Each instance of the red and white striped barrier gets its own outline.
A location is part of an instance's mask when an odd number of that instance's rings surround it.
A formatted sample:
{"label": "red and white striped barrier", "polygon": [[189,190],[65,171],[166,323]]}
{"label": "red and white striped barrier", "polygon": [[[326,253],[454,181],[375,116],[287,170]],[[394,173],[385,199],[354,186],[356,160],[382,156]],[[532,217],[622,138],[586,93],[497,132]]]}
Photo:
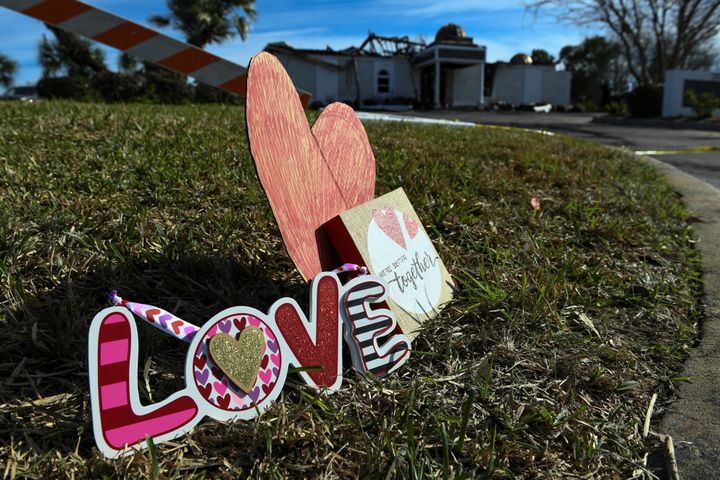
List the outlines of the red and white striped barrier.
{"label": "red and white striped barrier", "polygon": [[[113,14],[76,0],[0,0],[0,5],[58,27],[64,30],[96,41],[181,74],[189,76],[207,84],[245,97],[247,79],[246,68],[190,45]],[[309,92],[298,90],[303,107],[306,107],[311,97]]]}

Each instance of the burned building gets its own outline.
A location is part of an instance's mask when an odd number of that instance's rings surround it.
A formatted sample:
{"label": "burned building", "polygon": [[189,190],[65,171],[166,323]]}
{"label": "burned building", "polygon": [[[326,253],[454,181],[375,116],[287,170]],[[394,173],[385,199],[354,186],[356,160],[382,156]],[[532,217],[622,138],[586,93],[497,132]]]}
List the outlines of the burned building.
{"label": "burned building", "polygon": [[526,55],[516,55],[510,63],[502,62],[486,65],[486,48],[477,44],[457,24],[447,24],[438,30],[433,42],[413,41],[406,37],[385,37],[371,33],[359,47],[351,47],[343,50],[297,49],[283,42],[267,44],[265,50],[277,56],[298,88],[312,92],[316,105],[326,105],[334,101],[342,101],[367,110],[374,108],[388,110],[407,108],[410,104],[428,108],[483,108],[488,99],[513,105],[537,103],[551,103],[555,105],[568,105],[570,101],[570,73],[556,70],[554,65],[533,65]]}
{"label": "burned building", "polygon": [[394,105],[421,104],[428,107],[479,107],[483,105],[485,48],[474,43],[458,25],[448,24],[440,29],[432,43],[412,41],[405,37],[383,37],[371,33],[359,47],[352,47],[342,50],[297,49],[283,42],[268,44],[265,50],[277,56],[298,88],[313,92],[315,100],[325,104],[335,101],[343,101],[365,108],[381,106],[390,108]]}

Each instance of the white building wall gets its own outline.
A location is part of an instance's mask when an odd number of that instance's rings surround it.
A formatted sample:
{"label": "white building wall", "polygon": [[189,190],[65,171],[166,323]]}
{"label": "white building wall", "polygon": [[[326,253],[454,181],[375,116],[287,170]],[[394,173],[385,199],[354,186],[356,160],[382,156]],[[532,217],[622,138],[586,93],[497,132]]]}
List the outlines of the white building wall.
{"label": "white building wall", "polygon": [[[707,71],[687,70],[668,70],[666,73],[664,87],[662,117],[692,116],[695,114],[690,107],[683,106],[684,101],[685,83],[686,80],[694,80],[718,82],[720,85],[720,73],[715,73]],[[720,115],[720,109],[714,111],[715,116]]]}
{"label": "white building wall", "polygon": [[[373,99],[381,101],[394,97],[417,98],[415,81],[410,60],[406,58],[366,57],[349,57],[334,55],[312,54],[311,58],[338,66],[336,69],[302,59],[297,56],[281,53],[277,55],[296,85],[312,93],[314,100],[318,100],[326,104],[332,101],[354,101],[358,99],[357,88],[361,91],[359,96],[362,101]],[[384,69],[390,74],[390,88],[388,94],[379,93],[377,89],[377,74]]]}
{"label": "white building wall", "polygon": [[566,106],[570,105],[571,99],[571,83],[572,73],[565,71],[557,71],[549,69],[543,71],[541,101],[546,101],[554,105],[559,105]]}
{"label": "white building wall", "polygon": [[545,72],[544,68],[533,67],[527,66],[529,67],[520,67],[524,76],[523,89],[523,104],[536,103],[540,102],[544,100],[542,97],[543,91],[542,87],[543,83],[543,79]]}
{"label": "white building wall", "polygon": [[358,58],[357,60],[360,91],[360,100],[363,101],[372,98],[376,98],[375,89],[376,91],[375,80],[374,60],[370,58]]}
{"label": "white building wall", "polygon": [[452,70],[453,77],[452,86],[452,107],[478,107],[482,105],[483,101],[483,82],[484,64],[479,64],[471,66]]}
{"label": "white building wall", "polygon": [[524,88],[525,77],[522,68],[516,68],[516,66],[506,65],[497,65],[493,81],[492,94],[493,100],[506,102],[510,104],[519,105],[524,103],[524,98],[525,86]]}
{"label": "white building wall", "polygon": [[395,59],[394,64],[394,68],[396,79],[394,96],[406,98],[417,98],[418,94],[418,90],[416,90],[413,75],[413,69],[410,61],[406,59]]}
{"label": "white building wall", "polygon": [[[412,67],[409,60],[404,58],[361,57],[357,59],[361,101],[364,101],[372,99],[381,101],[387,98],[398,97],[416,97],[413,81],[413,76]],[[390,91],[386,94],[382,94],[377,91],[377,76],[382,69],[387,70],[390,75]]]}
{"label": "white building wall", "polygon": [[313,100],[317,100],[327,104],[349,98],[352,92],[346,92],[347,86],[345,80],[345,73],[341,68],[346,64],[347,60],[343,58],[333,55],[310,55],[310,57],[328,64],[337,66],[339,68],[333,68],[329,66],[324,66],[320,64],[314,64],[316,69],[316,85],[315,89],[310,91],[313,93]]}
{"label": "white building wall", "polygon": [[553,67],[547,66],[519,65],[497,65],[495,73],[492,96],[495,101],[502,101],[516,105],[524,105],[532,103],[548,102],[554,105],[566,106],[570,104],[571,73],[563,71],[555,71]]}
{"label": "white building wall", "polygon": [[283,53],[275,53],[277,57],[286,70],[292,80],[295,87],[305,90],[312,93],[314,98],[317,85],[317,74],[318,65],[307,61],[294,55],[290,55]]}

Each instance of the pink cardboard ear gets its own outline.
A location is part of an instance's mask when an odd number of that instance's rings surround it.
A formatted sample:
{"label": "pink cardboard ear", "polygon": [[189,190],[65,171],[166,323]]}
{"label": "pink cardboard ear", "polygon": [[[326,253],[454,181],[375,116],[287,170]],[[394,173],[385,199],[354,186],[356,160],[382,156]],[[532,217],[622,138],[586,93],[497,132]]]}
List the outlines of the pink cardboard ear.
{"label": "pink cardboard ear", "polygon": [[334,268],[338,261],[322,225],[342,212],[373,197],[375,172],[374,159],[361,125],[349,107],[334,106],[318,120],[319,124],[311,131],[295,89],[284,68],[275,57],[267,53],[260,53],[252,59],[248,72],[246,112],[249,143],[260,181],[265,191],[288,252],[300,272],[309,281],[322,271]]}
{"label": "pink cardboard ear", "polygon": [[352,108],[342,103],[332,103],[324,109],[312,127],[312,133],[320,146],[323,155],[349,209],[373,199],[375,186],[376,164],[372,149],[363,126]]}

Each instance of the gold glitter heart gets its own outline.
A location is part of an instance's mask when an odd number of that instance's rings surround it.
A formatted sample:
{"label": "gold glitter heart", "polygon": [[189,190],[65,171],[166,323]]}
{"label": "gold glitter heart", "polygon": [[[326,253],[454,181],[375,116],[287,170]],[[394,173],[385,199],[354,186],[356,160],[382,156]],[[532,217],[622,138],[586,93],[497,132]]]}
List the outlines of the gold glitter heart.
{"label": "gold glitter heart", "polygon": [[264,352],[264,335],[261,329],[257,327],[248,327],[242,331],[237,341],[230,335],[222,333],[216,334],[210,339],[209,350],[213,361],[231,381],[245,393],[249,393],[253,387],[256,381]]}

